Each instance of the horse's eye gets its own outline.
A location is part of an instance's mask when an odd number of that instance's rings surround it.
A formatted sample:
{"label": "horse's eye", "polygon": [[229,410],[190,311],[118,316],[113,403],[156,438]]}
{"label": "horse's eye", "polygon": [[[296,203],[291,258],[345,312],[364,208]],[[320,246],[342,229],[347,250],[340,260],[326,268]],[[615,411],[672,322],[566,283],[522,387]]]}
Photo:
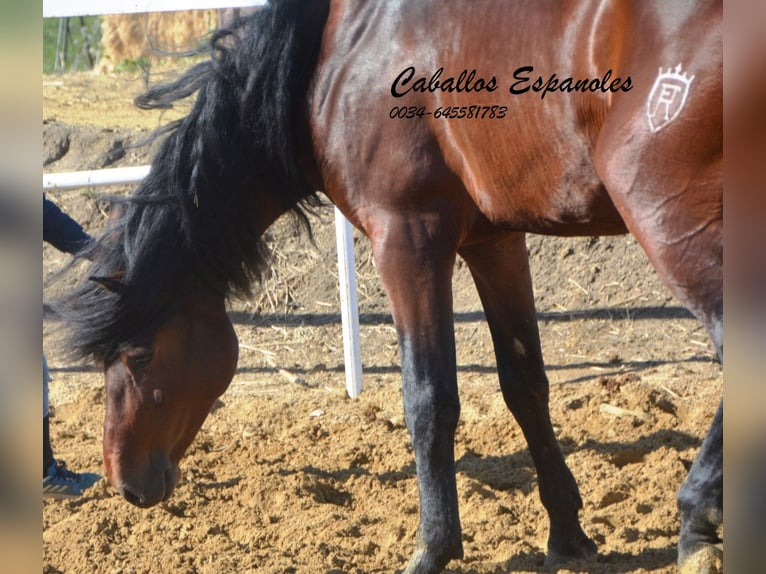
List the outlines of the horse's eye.
{"label": "horse's eye", "polygon": [[129,359],[132,367],[137,370],[142,370],[148,367],[151,362],[153,358],[153,354],[150,351],[145,353],[140,353],[130,356]]}

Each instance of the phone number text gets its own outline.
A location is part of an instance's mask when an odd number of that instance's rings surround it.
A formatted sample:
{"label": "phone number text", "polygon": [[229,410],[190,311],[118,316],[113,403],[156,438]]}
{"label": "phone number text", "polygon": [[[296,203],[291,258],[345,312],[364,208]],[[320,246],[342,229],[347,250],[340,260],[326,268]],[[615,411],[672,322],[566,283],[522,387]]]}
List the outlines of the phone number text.
{"label": "phone number text", "polygon": [[508,110],[508,106],[500,105],[471,105],[469,106],[454,106],[438,107],[432,111],[428,111],[425,107],[411,106],[396,106],[392,107],[389,113],[389,118],[394,119],[421,119],[427,116],[431,116],[437,119],[501,119],[505,118]]}

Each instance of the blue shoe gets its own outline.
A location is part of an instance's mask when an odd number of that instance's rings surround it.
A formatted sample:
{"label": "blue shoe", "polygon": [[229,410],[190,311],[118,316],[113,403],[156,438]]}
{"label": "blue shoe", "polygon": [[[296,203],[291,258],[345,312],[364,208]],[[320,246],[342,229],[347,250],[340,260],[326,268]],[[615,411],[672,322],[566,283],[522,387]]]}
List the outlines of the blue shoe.
{"label": "blue shoe", "polygon": [[100,479],[99,475],[92,473],[79,474],[68,469],[63,461],[55,461],[48,470],[48,474],[43,480],[43,498],[63,499],[74,498],[81,496],[84,490],[91,486]]}

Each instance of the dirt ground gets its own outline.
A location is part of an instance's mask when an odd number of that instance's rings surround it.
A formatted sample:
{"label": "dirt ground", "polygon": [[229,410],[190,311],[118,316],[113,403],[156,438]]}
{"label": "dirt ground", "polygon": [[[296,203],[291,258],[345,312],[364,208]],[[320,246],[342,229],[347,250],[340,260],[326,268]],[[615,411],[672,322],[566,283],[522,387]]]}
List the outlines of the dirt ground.
{"label": "dirt ground", "polygon": [[[365,238],[355,238],[365,390],[357,401],[346,398],[332,216],[328,208],[314,221],[315,245],[282,221],[269,233],[275,261],[268,279],[252,300],[235,302],[230,310],[241,344],[238,372],[182,461],[183,479],[171,500],[147,511],[131,507],[102,481],[77,500],[43,502],[43,571],[73,573],[355,573],[392,572],[403,567],[414,545],[418,505],[413,457],[403,419],[396,337]],[[543,348],[551,384],[551,410],[561,446],[583,497],[582,527],[599,544],[599,558],[572,570],[599,573],[673,572],[678,526],[675,495],[699,447],[722,393],[722,376],[706,334],[658,280],[635,241],[629,237],[568,239],[529,237]],[[499,392],[488,330],[467,269],[458,261],[453,279],[462,413],[455,446],[465,559],[450,562],[448,573],[542,572],[548,526],[526,445]],[[131,100],[144,87],[140,76],[74,74],[43,78],[45,172],[145,164],[152,149],[124,148],[140,141],[150,129],[175,117],[133,110]],[[102,378],[92,365],[64,362],[56,348],[58,322],[46,314],[43,342],[51,368],[52,438],[56,454],[76,470],[101,472]],[[92,232],[102,226],[109,207],[98,191],[51,192],[50,196]],[[55,278],[69,257],[43,246],[45,300],[71,287],[73,280]],[[610,406],[634,412],[614,415]]]}

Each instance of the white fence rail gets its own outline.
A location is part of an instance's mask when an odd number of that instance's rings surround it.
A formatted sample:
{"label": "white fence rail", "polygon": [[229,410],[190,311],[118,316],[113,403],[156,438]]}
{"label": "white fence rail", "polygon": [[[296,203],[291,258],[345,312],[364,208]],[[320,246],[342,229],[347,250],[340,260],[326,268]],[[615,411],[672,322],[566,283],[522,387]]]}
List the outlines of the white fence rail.
{"label": "white fence rail", "polygon": [[[336,240],[338,255],[339,280],[346,380],[346,388],[350,397],[355,398],[362,393],[362,372],[359,333],[359,320],[355,276],[355,267],[352,230],[349,221],[335,208]],[[186,0],[182,2],[170,0],[43,0],[43,17],[68,17],[86,15],[116,14],[257,6],[266,4],[266,0]],[[58,190],[138,183],[149,173],[149,166],[134,167],[74,172],[43,174],[43,190]]]}
{"label": "white fence rail", "polygon": [[115,168],[96,170],[43,174],[43,190],[65,190],[94,187],[131,184],[139,182],[149,173],[150,166],[144,166]]}

